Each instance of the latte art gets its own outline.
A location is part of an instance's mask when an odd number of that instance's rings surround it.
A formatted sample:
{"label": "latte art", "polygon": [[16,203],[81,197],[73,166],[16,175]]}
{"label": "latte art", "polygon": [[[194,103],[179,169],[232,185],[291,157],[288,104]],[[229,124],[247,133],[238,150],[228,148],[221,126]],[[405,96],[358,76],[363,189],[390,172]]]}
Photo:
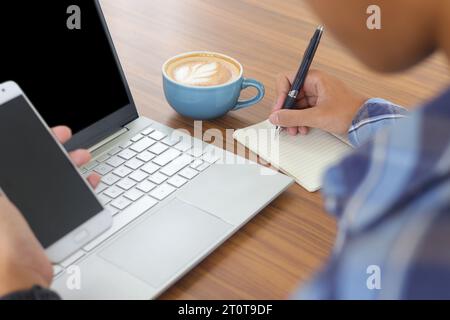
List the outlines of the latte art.
{"label": "latte art", "polygon": [[167,72],[172,79],[177,82],[182,84],[194,86],[201,86],[205,87],[222,85],[233,81],[239,77],[240,72],[239,68],[230,62],[214,56],[191,56],[175,61],[168,65]]}
{"label": "latte art", "polygon": [[226,68],[218,62],[214,62],[210,63],[206,62],[202,63],[201,62],[197,63],[189,63],[181,66],[174,71],[174,79],[178,82],[190,85],[199,86],[206,86],[219,85],[227,82],[231,80],[232,76],[231,72]]}

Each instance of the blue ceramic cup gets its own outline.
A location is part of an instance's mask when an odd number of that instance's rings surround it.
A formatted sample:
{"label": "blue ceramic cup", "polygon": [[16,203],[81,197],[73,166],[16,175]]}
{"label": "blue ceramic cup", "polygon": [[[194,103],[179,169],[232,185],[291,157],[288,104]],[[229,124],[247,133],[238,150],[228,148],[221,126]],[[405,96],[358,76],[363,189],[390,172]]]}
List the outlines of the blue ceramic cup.
{"label": "blue ceramic cup", "polygon": [[[163,84],[165,96],[169,104],[181,115],[197,120],[209,120],[222,117],[229,112],[238,110],[252,106],[260,102],[264,97],[265,93],[265,89],[263,84],[253,79],[247,79],[243,77],[244,70],[242,65],[236,60],[228,56],[219,53],[199,51],[200,52],[191,52],[179,55],[168,60],[163,66]],[[233,63],[239,70],[239,74],[231,81],[221,85],[211,86],[198,86],[188,85],[177,82],[170,77],[167,72],[168,67],[176,61],[198,55],[203,56],[215,57]],[[250,87],[256,88],[257,92],[256,96],[247,100],[239,100],[242,91]]]}

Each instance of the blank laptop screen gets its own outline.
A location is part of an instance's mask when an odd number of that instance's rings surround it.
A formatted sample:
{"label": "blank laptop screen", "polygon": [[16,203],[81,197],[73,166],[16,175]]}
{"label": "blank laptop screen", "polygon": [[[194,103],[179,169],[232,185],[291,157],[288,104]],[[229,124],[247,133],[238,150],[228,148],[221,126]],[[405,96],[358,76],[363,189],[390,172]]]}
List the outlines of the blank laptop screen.
{"label": "blank laptop screen", "polygon": [[[0,43],[0,83],[11,80],[19,84],[33,104],[50,126],[67,125],[76,133],[130,104],[126,88],[123,82],[100,17],[97,11],[93,0],[75,0],[41,1],[16,0],[3,2],[0,6],[0,28],[1,32]],[[73,11],[72,5],[77,5],[80,11]]]}

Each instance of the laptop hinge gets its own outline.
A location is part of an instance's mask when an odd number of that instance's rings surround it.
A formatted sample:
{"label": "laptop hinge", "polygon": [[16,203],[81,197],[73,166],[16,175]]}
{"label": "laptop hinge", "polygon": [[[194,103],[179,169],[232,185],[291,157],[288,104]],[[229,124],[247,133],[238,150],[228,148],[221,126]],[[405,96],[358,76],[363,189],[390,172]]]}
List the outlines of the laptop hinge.
{"label": "laptop hinge", "polygon": [[89,147],[89,152],[91,152],[91,153],[99,149],[105,145],[109,143],[117,138],[122,135],[128,132],[128,129],[124,127],[124,128],[109,136],[105,139],[95,145],[90,148]]}

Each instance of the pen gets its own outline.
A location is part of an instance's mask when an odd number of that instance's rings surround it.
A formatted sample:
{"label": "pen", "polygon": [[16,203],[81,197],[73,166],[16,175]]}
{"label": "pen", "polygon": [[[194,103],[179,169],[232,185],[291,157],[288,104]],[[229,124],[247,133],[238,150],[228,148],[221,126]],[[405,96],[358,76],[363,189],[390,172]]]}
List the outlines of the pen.
{"label": "pen", "polygon": [[[297,98],[301,91],[304,86],[308,73],[321,40],[324,30],[324,26],[319,26],[316,30],[314,35],[304,55],[303,59],[289,93],[284,104],[283,109],[293,109],[295,106]],[[276,127],[278,134],[281,129],[280,125]]]}

